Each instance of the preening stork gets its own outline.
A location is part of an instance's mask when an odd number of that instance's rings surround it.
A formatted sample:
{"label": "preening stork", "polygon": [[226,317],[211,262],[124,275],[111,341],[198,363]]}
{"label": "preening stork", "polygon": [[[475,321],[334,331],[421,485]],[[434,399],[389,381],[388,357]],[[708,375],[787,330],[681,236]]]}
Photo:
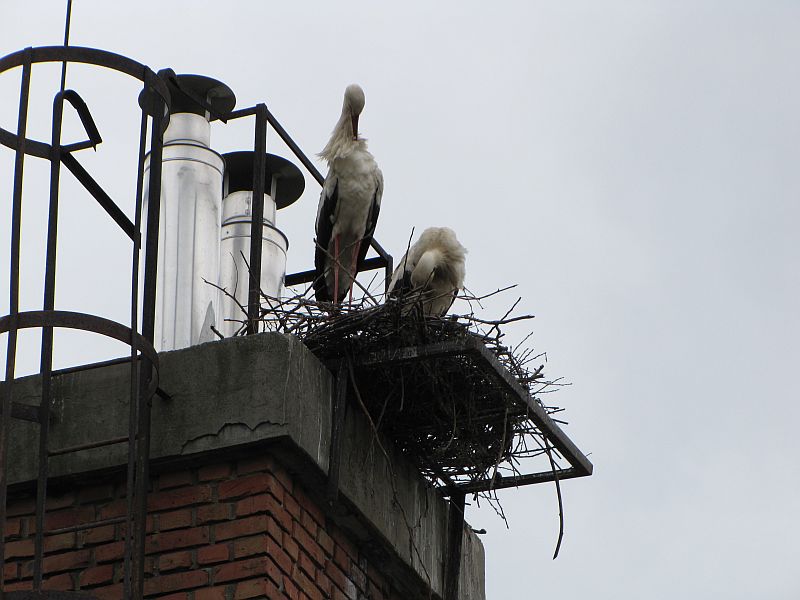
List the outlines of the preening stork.
{"label": "preening stork", "polygon": [[389,294],[395,296],[406,295],[415,300],[421,300],[423,315],[439,317],[444,316],[452,305],[459,290],[463,287],[465,275],[465,257],[467,250],[461,245],[452,229],[445,227],[433,227],[425,230],[401,260],[392,277],[389,288]]}
{"label": "preening stork", "polygon": [[364,259],[374,232],[379,212],[383,188],[383,176],[367,146],[366,141],[358,136],[358,120],[365,103],[364,93],[360,86],[353,84],[345,89],[342,112],[328,143],[319,155],[328,162],[329,168],[319,202],[316,225],[315,279],[313,285],[317,301],[341,302],[349,291],[352,301],[352,285],[359,265]]}

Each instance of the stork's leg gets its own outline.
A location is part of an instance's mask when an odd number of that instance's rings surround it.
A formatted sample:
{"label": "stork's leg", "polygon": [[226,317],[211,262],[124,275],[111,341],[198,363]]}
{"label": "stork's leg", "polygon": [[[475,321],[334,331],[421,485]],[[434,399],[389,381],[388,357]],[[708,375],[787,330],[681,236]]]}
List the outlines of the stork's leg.
{"label": "stork's leg", "polygon": [[357,263],[359,252],[361,240],[358,240],[356,243],[351,263],[351,282],[349,294],[349,302],[352,306],[352,300],[353,290],[356,274]]}
{"label": "stork's leg", "polygon": [[338,304],[339,272],[339,237],[338,235],[334,237],[334,257],[333,261],[334,277],[334,294],[332,299],[334,304]]}

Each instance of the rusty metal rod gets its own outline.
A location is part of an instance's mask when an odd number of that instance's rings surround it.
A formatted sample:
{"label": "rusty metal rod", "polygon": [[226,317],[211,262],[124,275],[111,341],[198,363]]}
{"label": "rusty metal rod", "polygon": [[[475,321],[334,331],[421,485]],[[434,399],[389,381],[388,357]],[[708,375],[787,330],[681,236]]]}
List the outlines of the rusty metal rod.
{"label": "rusty metal rod", "polygon": [[[26,132],[31,74],[31,59],[32,51],[29,47],[24,53],[18,117],[12,207],[11,248],[9,317],[11,322],[8,333],[7,344],[5,377],[2,386],[2,415],[0,415],[0,523],[5,523],[8,479],[7,474],[8,443],[10,432],[12,397],[12,388],[15,375],[15,364],[17,345],[17,315],[19,311],[19,286],[22,192],[24,159],[26,151]],[[4,557],[4,536],[0,536],[0,558]],[[0,590],[3,586],[3,573],[0,569]]]}
{"label": "rusty metal rod", "polygon": [[122,516],[103,520],[80,524],[52,530],[45,532],[45,536],[50,536],[81,531],[94,528],[121,523],[125,521],[126,517]]}
{"label": "rusty metal rod", "polygon": [[62,455],[81,451],[91,449],[124,443],[129,441],[128,435],[122,437],[110,438],[96,442],[92,442],[63,448],[56,450],[49,451],[48,453],[49,457]]}

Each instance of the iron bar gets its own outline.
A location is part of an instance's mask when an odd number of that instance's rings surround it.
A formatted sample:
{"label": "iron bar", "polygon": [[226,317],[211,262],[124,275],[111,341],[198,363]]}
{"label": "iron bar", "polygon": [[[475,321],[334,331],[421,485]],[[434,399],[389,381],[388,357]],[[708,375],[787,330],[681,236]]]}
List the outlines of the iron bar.
{"label": "iron bar", "polygon": [[[81,149],[85,147],[90,147],[94,148],[102,142],[102,138],[99,132],[87,105],[78,93],[74,90],[62,90],[63,98],[71,104],[77,113],[87,135],[87,140],[83,142],[77,142],[69,145],[77,149]],[[62,152],[64,151],[66,147],[62,147]],[[83,145],[88,143],[88,146]]]}
{"label": "iron bar", "polygon": [[283,141],[301,162],[316,181],[322,186],[324,185],[324,178],[322,175],[294,141],[269,110],[266,110],[266,117],[270,125],[278,134]]}
{"label": "iron bar", "polygon": [[546,409],[531,398],[529,394],[500,363],[495,355],[486,346],[470,338],[469,345],[472,351],[489,364],[499,381],[508,391],[521,400],[527,405],[531,413],[532,420],[551,441],[553,445],[570,464],[581,471],[587,476],[592,474],[593,466],[586,456],[579,450],[547,413]]}
{"label": "iron bar", "polygon": [[[150,432],[150,413],[152,397],[144,392],[152,385],[152,364],[145,361],[140,367],[140,386],[138,416],[138,440],[136,446],[136,455],[134,511],[135,532],[132,549],[131,599],[143,598],[144,593],[144,567],[146,524],[146,506],[148,489]],[[155,328],[157,269],[163,142],[162,122],[165,106],[159,110],[156,106],[151,124],[151,143],[148,200],[148,207],[145,248],[145,265],[142,316],[142,336],[152,344]]]}
{"label": "iron bar", "polygon": [[61,528],[57,529],[53,529],[47,532],[46,535],[50,536],[86,530],[104,526],[116,524],[124,522],[125,517],[114,517],[108,519],[89,522]]}
{"label": "iron bar", "polygon": [[261,279],[263,222],[266,158],[266,145],[267,109],[264,104],[257,104],[256,109],[255,138],[253,164],[252,213],[250,237],[248,313],[247,334],[257,333],[260,313],[260,287]]}
{"label": "iron bar", "polygon": [[[316,270],[310,270],[287,275],[285,278],[285,286],[299,285],[305,283],[311,283],[316,277]],[[362,272],[390,267],[391,262],[387,263],[382,257],[375,257],[364,260],[359,267],[359,272]]]}
{"label": "iron bar", "polygon": [[61,153],[61,161],[84,187],[97,201],[100,205],[112,219],[123,231],[129,238],[133,239],[135,234],[134,225],[125,214],[103,189],[71,154],[67,153]]}
{"label": "iron bar", "polygon": [[[89,47],[73,46],[66,47],[60,46],[43,46],[31,48],[13,53],[0,58],[0,72],[22,65],[26,60],[23,53],[31,52],[30,62],[35,64],[45,62],[76,62],[101,66],[124,73],[143,81],[145,72],[150,70],[144,65],[127,57],[107,51]],[[162,96],[168,98],[169,94],[166,90],[166,82],[158,87],[165,92]]]}
{"label": "iron bar", "polygon": [[[385,292],[388,293],[393,273],[393,258],[373,237],[371,240],[371,246],[378,254],[380,258],[384,261],[385,270]],[[363,264],[367,264],[365,260]],[[361,270],[365,270],[362,266]]]}
{"label": "iron bar", "polygon": [[443,600],[459,600],[459,582],[464,526],[465,494],[461,492],[452,495],[449,502],[448,537]]}
{"label": "iron bar", "polygon": [[[150,94],[143,100],[146,107],[154,111],[152,145],[155,166],[150,193],[158,199],[160,195],[162,132],[168,120],[163,118],[170,99],[166,81],[159,78],[147,67],[120,55],[89,48],[68,48],[71,0],[68,0],[64,47],[31,48],[0,58],[0,73],[17,66],[22,66],[19,116],[16,134],[0,128],[0,143],[15,150],[15,166],[11,237],[10,314],[0,318],[0,333],[9,332],[5,379],[2,384],[2,419],[0,435],[0,522],[5,521],[7,492],[7,454],[10,419],[19,418],[40,423],[39,475],[37,481],[36,535],[33,568],[35,589],[40,589],[42,581],[43,540],[45,535],[97,527],[105,523],[98,522],[50,532],[44,532],[45,501],[47,494],[47,457],[131,441],[130,455],[135,456],[133,474],[136,490],[129,484],[129,496],[135,495],[136,505],[132,511],[137,526],[133,547],[125,554],[143,556],[143,550],[149,450],[150,401],[156,392],[167,397],[158,387],[158,358],[152,344],[153,335],[158,234],[158,201],[151,201],[154,212],[150,214],[145,265],[144,306],[142,318],[145,338],[137,333],[138,297],[138,254],[141,243],[141,186],[147,119],[143,114],[135,225],[130,221],[99,185],[70,153],[97,145],[102,141],[87,106],[76,92],[65,89],[67,62],[79,62],[111,68],[142,80]],[[134,264],[132,276],[132,328],[94,316],[55,310],[56,256],[58,221],[58,198],[61,164],[65,165],[134,242]],[[131,358],[103,362],[113,365],[130,359],[132,374],[132,409],[135,419],[128,436],[62,448],[48,453],[48,420],[54,375],[100,366],[96,365],[53,371],[52,366],[54,327],[64,327],[90,331],[118,339],[131,345]],[[22,177],[25,154],[46,159],[51,165],[44,303],[43,311],[19,312],[19,277]],[[54,101],[50,144],[26,138],[32,63],[62,62],[61,89]],[[30,327],[42,328],[41,374],[42,380],[42,401],[39,407],[14,402],[12,397],[18,330]],[[64,100],[74,105],[89,139],[64,146],[60,144]],[[141,597],[143,582],[143,561],[139,560],[132,584],[138,591],[127,598]],[[4,555],[4,540],[0,537],[0,556]],[[142,442],[137,445],[137,430],[141,432]],[[124,522],[128,516],[106,522]],[[0,591],[3,583],[0,573]]]}
{"label": "iron bar", "polygon": [[[36,328],[48,326],[81,330],[96,333],[115,339],[124,343],[128,343],[131,335],[130,329],[123,325],[107,319],[88,314],[65,311],[27,311],[16,314],[14,320],[16,329]],[[136,335],[137,342],[146,361],[153,365],[158,366],[158,356],[152,344],[141,335]],[[11,315],[0,317],[0,334],[10,331],[12,324]],[[90,368],[129,361],[128,357],[94,365]],[[80,369],[71,368],[53,372],[59,374],[69,372],[73,372]],[[155,379],[153,388],[150,393],[154,393],[157,386],[157,379]]]}
{"label": "iron bar", "polygon": [[96,144],[91,140],[86,140],[82,142],[77,142],[65,145],[62,145],[62,153],[71,153],[73,152],[96,147]]}
{"label": "iron bar", "polygon": [[[19,278],[23,166],[26,149],[26,132],[31,74],[31,64],[32,52],[30,48],[24,50],[17,129],[14,178],[12,204],[11,249],[11,255],[9,295],[9,320],[5,375],[2,387],[2,415],[0,415],[0,524],[4,524],[6,519],[8,443],[10,432],[12,397],[12,390],[15,373],[19,304]],[[0,558],[4,557],[5,539],[0,535]],[[4,588],[4,575],[0,569],[0,589]]]}
{"label": "iron bar", "polygon": [[[49,434],[51,399],[53,349],[53,326],[42,327],[40,362],[41,388],[39,446],[39,461],[36,498],[33,581],[34,590],[41,589],[43,573],[45,503],[46,499],[49,464]],[[55,309],[56,258],[58,223],[58,200],[60,179],[62,127],[66,62],[62,66],[62,89],[56,95],[53,102],[53,116],[51,134],[50,180],[43,311],[51,312]]]}
{"label": "iron bar", "polygon": [[97,596],[88,593],[71,591],[67,592],[49,590],[47,591],[16,591],[6,592],[4,596],[5,600],[97,600]]}
{"label": "iron bar", "polygon": [[138,353],[135,334],[138,326],[138,306],[141,235],[143,181],[146,150],[148,117],[143,109],[141,115],[137,170],[137,180],[135,202],[131,278],[131,362],[128,437],[128,460],[126,476],[126,487],[125,546],[123,572],[123,593],[125,599],[132,600],[132,577],[133,521],[133,490],[135,485],[136,465],[136,438],[140,392],[139,385],[139,368]]}
{"label": "iron bar", "polygon": [[228,114],[227,117],[228,121],[248,116],[255,115],[256,111],[256,106],[255,106],[233,111]]}
{"label": "iron bar", "polygon": [[[72,4],[72,0],[67,0],[67,5],[66,9],[64,39],[63,45],[65,48],[69,46],[69,38],[71,22]],[[63,95],[66,84],[67,60],[63,60],[62,63],[60,90]]]}
{"label": "iron bar", "polygon": [[48,451],[48,456],[55,456],[78,452],[80,451],[124,443],[128,441],[128,436],[123,436],[99,441],[61,448],[56,450]]}
{"label": "iron bar", "polygon": [[587,473],[577,468],[571,467],[564,469],[560,469],[530,474],[526,474],[513,476],[500,476],[500,473],[493,479],[488,479],[480,481],[457,484],[458,489],[463,492],[468,494],[510,488],[550,482],[554,481],[556,477],[561,481],[568,479],[587,476]]}
{"label": "iron bar", "polygon": [[[108,68],[128,75],[147,83],[154,95],[166,102],[170,97],[166,82],[156,76],[148,67],[129,58],[109,52],[92,48],[78,47],[49,46],[47,47],[28,48],[0,58],[0,73],[16,67],[23,66],[23,81],[25,76],[25,65],[46,62],[79,62]],[[49,160],[50,154],[49,144],[34,140],[26,139],[23,146],[26,154]],[[16,150],[19,143],[18,136],[0,127],[0,144]]]}

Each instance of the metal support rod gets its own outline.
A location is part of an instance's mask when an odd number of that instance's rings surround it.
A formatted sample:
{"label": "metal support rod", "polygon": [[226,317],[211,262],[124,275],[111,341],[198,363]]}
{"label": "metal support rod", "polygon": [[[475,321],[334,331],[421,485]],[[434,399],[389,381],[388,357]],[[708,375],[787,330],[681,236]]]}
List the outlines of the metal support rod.
{"label": "metal support rod", "polygon": [[[270,125],[308,171],[320,186],[324,186],[324,177],[284,129],[271,112],[267,111],[267,118]],[[386,286],[387,292],[393,269],[392,262],[392,258],[380,245],[373,237],[370,246],[383,258],[387,260],[387,275]]]}
{"label": "metal support rod", "polygon": [[385,261],[385,292],[388,293],[393,273],[393,258],[373,237],[371,240],[371,247],[376,250],[380,258]]}
{"label": "metal support rod", "polygon": [[125,521],[125,517],[120,516],[102,520],[93,521],[51,530],[47,532],[47,535],[52,536],[86,530],[121,523]]}
{"label": "metal support rod", "polygon": [[65,447],[54,450],[48,452],[48,456],[52,457],[67,454],[74,453],[86,450],[120,444],[127,442],[129,438],[126,435],[121,437],[110,438],[94,442],[88,443]]}
{"label": "metal support rod", "polygon": [[[264,107],[266,111],[266,117],[269,124],[317,182],[320,186],[324,186],[324,177],[311,161],[290,136],[280,123],[270,111]],[[393,262],[392,258],[373,237],[370,245],[384,261],[380,266],[386,268],[386,288],[387,292],[393,270]],[[254,107],[233,111],[228,116],[229,121],[254,114],[258,115],[259,109],[264,104],[260,104]],[[359,267],[360,271],[367,270]],[[294,283],[307,283],[305,281]],[[287,282],[286,285],[294,285]]]}
{"label": "metal support rod", "polygon": [[[150,420],[151,397],[147,394],[154,366],[146,359],[140,368],[138,431],[138,439],[136,445],[136,456],[134,513],[135,529],[132,553],[131,599],[143,598],[144,565],[146,526],[146,509],[149,473]],[[142,322],[142,334],[146,340],[153,342],[155,326],[157,268],[161,186],[163,141],[162,122],[166,106],[160,103],[152,119],[151,130],[150,172],[147,223],[147,238],[145,244],[145,265]]]}
{"label": "metal support rod", "polygon": [[465,494],[459,493],[452,495],[449,502],[447,557],[445,567],[445,576],[443,600],[458,600],[459,584],[464,525]]}
{"label": "metal support rod", "polygon": [[[35,591],[41,589],[43,571],[42,566],[44,550],[44,523],[49,465],[49,422],[52,394],[53,326],[44,326],[42,330],[40,365],[42,387],[40,407],[39,452],[39,464],[37,482],[34,555],[34,566],[33,585]],[[58,202],[61,160],[61,142],[64,97],[63,88],[55,97],[53,103],[53,117],[51,135],[50,182],[43,311],[51,311],[55,310],[56,260],[58,222]],[[62,84],[63,86],[66,66],[62,67]]]}
{"label": "metal support rod", "polygon": [[[13,382],[15,375],[15,364],[17,344],[17,327],[16,318],[19,311],[19,280],[21,221],[23,170],[26,145],[26,133],[31,73],[31,61],[32,49],[28,48],[25,52],[23,65],[18,118],[12,208],[10,283],[9,289],[10,295],[9,307],[10,327],[8,332],[5,377],[2,386],[2,415],[0,415],[0,523],[5,523],[8,479],[8,445],[10,430]],[[0,536],[0,560],[4,555],[4,536]],[[0,589],[3,589],[3,573],[0,569]]]}
{"label": "metal support rod", "polygon": [[324,178],[309,159],[303,152],[277,120],[272,113],[267,110],[266,116],[270,125],[284,142],[301,162],[320,186],[324,186]]}
{"label": "metal support rod", "polygon": [[263,218],[265,185],[267,108],[265,104],[257,104],[256,111],[253,182],[251,232],[250,239],[248,313],[247,334],[257,333],[260,314],[260,293],[262,254]]}
{"label": "metal support rod", "polygon": [[117,223],[127,236],[133,239],[134,235],[134,225],[99,184],[71,154],[62,152],[61,159],[63,163],[88,192],[92,195],[111,218]]}
{"label": "metal support rod", "polygon": [[[316,270],[309,270],[288,275],[285,278],[285,286],[290,286],[299,285],[305,283],[311,283],[316,277]],[[364,260],[359,267],[359,272],[363,272],[372,270],[388,268],[391,274],[391,256],[389,262],[380,257],[375,257]]]}
{"label": "metal support rod", "polygon": [[139,380],[139,361],[137,355],[136,335],[138,322],[139,269],[140,265],[143,178],[146,150],[148,117],[143,109],[141,115],[135,203],[131,279],[131,365],[129,407],[128,448],[128,461],[126,479],[126,525],[123,582],[123,597],[127,600],[132,600],[132,566],[134,494],[136,467],[136,437],[140,391]]}
{"label": "metal support rod", "polygon": [[586,472],[580,469],[571,467],[564,469],[560,469],[535,473],[511,476],[501,476],[498,474],[493,480],[489,479],[461,484],[457,484],[457,488],[462,492],[469,494],[482,492],[490,490],[497,490],[543,483],[554,481],[556,478],[561,481],[573,478],[578,478],[587,476]]}

